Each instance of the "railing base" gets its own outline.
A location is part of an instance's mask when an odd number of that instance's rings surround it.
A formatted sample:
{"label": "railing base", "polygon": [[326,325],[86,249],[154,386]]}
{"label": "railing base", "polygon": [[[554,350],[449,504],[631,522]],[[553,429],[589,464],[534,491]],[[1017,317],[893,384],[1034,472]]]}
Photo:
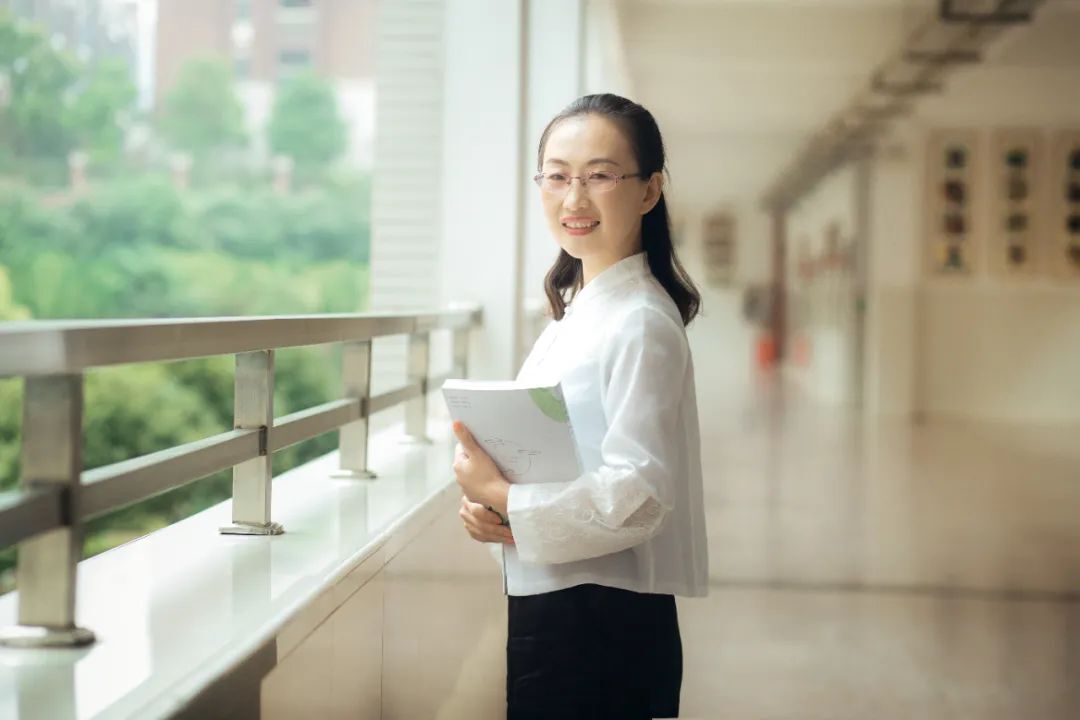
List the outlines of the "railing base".
{"label": "railing base", "polygon": [[330,474],[332,478],[337,479],[364,480],[373,480],[377,478],[377,474],[370,470],[360,470],[340,469]]}
{"label": "railing base", "polygon": [[255,535],[260,536],[279,535],[284,533],[284,527],[279,523],[275,522],[271,522],[264,524],[238,522],[228,526],[222,527],[218,530],[221,534],[242,535]]}
{"label": "railing base", "polygon": [[0,628],[0,646],[16,648],[52,648],[79,647],[89,645],[95,642],[96,638],[93,632],[87,629],[75,626],[68,628],[56,628],[40,626],[17,625]]}

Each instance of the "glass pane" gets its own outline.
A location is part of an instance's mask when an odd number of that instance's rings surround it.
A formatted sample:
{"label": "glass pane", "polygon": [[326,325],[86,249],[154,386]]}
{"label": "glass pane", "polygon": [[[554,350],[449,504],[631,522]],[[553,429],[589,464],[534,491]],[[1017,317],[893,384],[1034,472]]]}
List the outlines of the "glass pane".
{"label": "glass pane", "polygon": [[[31,65],[0,53],[0,78],[11,78],[17,66],[34,93],[13,93],[1,80],[0,159],[0,319],[194,317],[356,312],[368,309],[369,221],[374,125],[374,2],[320,3],[317,13],[268,12],[313,6],[311,2],[230,0],[194,4],[186,0],[82,3],[79,29],[41,13],[26,24],[36,3],[0,3],[0,36],[22,42],[37,58]],[[232,357],[159,365],[124,366],[88,376],[84,454],[89,467],[119,461],[232,428]],[[219,475],[97,521],[87,539],[88,553],[105,549],[228,497],[230,483]],[[332,352],[299,351],[279,354],[277,413],[282,414],[330,399],[337,366]],[[0,490],[8,489],[17,477],[19,424],[18,383],[0,382]],[[326,452],[335,442],[331,435],[274,456],[279,471]],[[0,587],[10,587],[11,560],[0,556]],[[81,45],[90,49],[77,55],[65,49]]]}

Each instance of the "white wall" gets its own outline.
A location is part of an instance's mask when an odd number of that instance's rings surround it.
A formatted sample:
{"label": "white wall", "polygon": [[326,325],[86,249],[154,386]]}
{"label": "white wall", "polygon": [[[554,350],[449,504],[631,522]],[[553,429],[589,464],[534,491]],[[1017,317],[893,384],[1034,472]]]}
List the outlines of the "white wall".
{"label": "white wall", "polygon": [[[914,354],[916,380],[914,404],[917,414],[1013,422],[1080,422],[1080,283],[1051,277],[1005,278],[989,274],[985,262],[978,265],[973,277],[963,279],[923,277],[916,292]],[[924,237],[922,221],[923,207],[921,189],[912,204],[919,219],[911,235],[913,248],[919,248]],[[970,127],[982,128],[981,143],[987,149],[990,129],[997,124],[991,116],[982,121],[970,117]],[[984,223],[976,224],[974,241],[988,247]],[[989,178],[976,178],[975,195],[987,195]],[[912,152],[922,151],[921,137]],[[1047,125],[1058,124],[1055,118],[1047,117]],[[915,262],[922,262],[917,252]]]}
{"label": "white wall", "polygon": [[524,263],[520,221],[526,171],[522,153],[524,121],[521,95],[524,79],[523,32],[523,3],[519,0],[447,0],[444,111],[442,260],[438,275],[443,301],[472,301],[484,305],[484,331],[475,333],[470,355],[473,359],[470,376],[488,379],[505,379],[516,374],[517,338],[521,325],[519,263]]}
{"label": "white wall", "polygon": [[[585,9],[583,0],[535,0],[530,3],[528,90],[528,120],[524,143],[524,173],[530,177],[536,173],[536,155],[541,134],[551,118],[582,94],[582,78],[584,71],[584,29]],[[522,292],[526,298],[542,303],[547,303],[543,288],[544,277],[558,254],[558,247],[545,222],[538,188],[529,181],[525,195],[525,268]],[[531,340],[527,335],[522,341],[531,347]]]}
{"label": "white wall", "polygon": [[[927,278],[922,271],[925,178],[924,128],[907,127],[894,144],[880,151],[871,163],[871,219],[868,238],[867,349],[864,364],[864,408],[871,414],[961,418],[1013,422],[1075,422],[1080,416],[1080,287],[1053,278],[999,279],[983,271],[967,280]],[[808,294],[793,289],[793,301],[802,302],[816,316],[823,312],[830,321],[814,323],[810,336],[812,348],[810,367],[791,373],[820,398],[835,401],[849,400],[855,390],[842,380],[853,375],[853,318],[827,309],[851,304],[850,287],[842,282]],[[835,175],[799,205],[789,221],[789,260],[796,260],[800,235],[818,236],[829,215],[842,216],[846,190],[841,191]]]}
{"label": "white wall", "polygon": [[618,0],[583,0],[585,4],[583,92],[589,94],[609,92],[633,99],[633,86],[624,46],[620,5]]}
{"label": "white wall", "polygon": [[732,303],[740,303],[742,290],[749,285],[770,282],[772,273],[771,219],[762,207],[752,179],[740,187],[737,178],[757,179],[761,174],[761,166],[781,163],[788,155],[786,144],[776,142],[768,135],[747,135],[738,142],[731,142],[718,135],[695,136],[672,131],[660,119],[662,108],[656,108],[664,136],[671,178],[667,191],[673,215],[684,224],[687,246],[685,254],[701,253],[702,225],[706,216],[718,210],[731,211],[736,219],[735,273],[731,289],[723,292],[730,295]]}
{"label": "white wall", "polygon": [[[925,240],[926,133],[934,127],[966,127],[980,130],[984,149],[994,127],[1080,128],[1080,51],[1074,39],[1080,31],[1080,14],[1060,10],[1040,12],[1034,25],[1013,31],[986,52],[986,64],[957,70],[946,83],[946,92],[917,101],[915,116],[900,124],[871,163],[869,195],[867,349],[865,359],[864,408],[874,414],[948,417],[1011,422],[1076,422],[1080,418],[1080,286],[1048,277],[1001,280],[980,267],[970,279],[927,278],[921,267]],[[819,190],[801,203],[789,228],[789,254],[794,257],[799,228],[807,224],[806,210],[827,211],[830,205]],[[805,376],[825,395],[834,395],[836,372],[816,367]],[[977,194],[988,192],[988,177],[977,177]],[[815,341],[815,366],[822,360]]]}
{"label": "white wall", "polygon": [[918,348],[917,325],[918,285],[920,281],[919,244],[922,224],[919,212],[925,156],[908,143],[880,151],[872,161],[870,176],[870,226],[868,236],[867,351],[865,360],[864,407],[869,414],[909,416],[916,411],[917,357]]}
{"label": "white wall", "polygon": [[[997,278],[981,268],[968,280],[922,278],[915,311],[915,410],[927,415],[1005,421],[1040,422],[1080,422],[1080,284],[1044,276],[1021,279]],[[882,199],[881,210],[898,217],[909,212],[916,222],[883,222],[910,238],[917,263],[923,239],[923,133],[933,127],[968,127],[980,130],[983,144],[995,127],[1080,128],[1080,24],[1080,12],[1047,5],[1031,26],[1007,35],[987,53],[988,64],[960,70],[949,80],[947,93],[924,100],[908,128],[911,178],[900,182],[920,186],[914,197],[899,194]],[[976,193],[988,193],[989,178],[978,177]]]}
{"label": "white wall", "polygon": [[[371,309],[379,311],[418,311],[439,305],[440,247],[443,199],[442,157],[443,145],[444,64],[447,3],[424,0],[397,0],[379,4],[376,28],[376,90],[371,255]],[[377,393],[399,387],[405,380],[405,347],[403,337],[375,340],[373,356],[373,390]],[[394,417],[398,409],[385,414]]]}
{"label": "white wall", "polygon": [[836,404],[852,402],[856,396],[854,286],[852,274],[837,270],[819,272],[812,282],[800,282],[797,270],[800,248],[804,248],[815,258],[824,252],[826,230],[835,223],[844,242],[850,242],[856,232],[856,174],[853,166],[846,166],[828,177],[794,208],[787,218],[787,251],[789,287],[788,320],[789,340],[801,334],[809,349],[806,365],[789,361],[785,366],[786,373],[801,384],[809,394],[823,401]]}

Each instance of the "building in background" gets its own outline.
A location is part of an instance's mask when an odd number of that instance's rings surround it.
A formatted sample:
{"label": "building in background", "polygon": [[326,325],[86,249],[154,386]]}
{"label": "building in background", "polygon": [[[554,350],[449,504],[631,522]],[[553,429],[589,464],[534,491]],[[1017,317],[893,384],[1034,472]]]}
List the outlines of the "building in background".
{"label": "building in background", "polygon": [[0,0],[0,7],[7,7],[17,16],[38,23],[52,35],[53,42],[66,48],[85,60],[107,56],[122,57],[134,66],[136,38],[135,16],[138,0]]}
{"label": "building in background", "polygon": [[54,43],[72,52],[82,60],[87,61],[105,57],[120,58],[131,70],[132,78],[138,90],[138,106],[142,111],[151,108],[153,97],[152,73],[154,32],[152,22],[157,0],[0,0],[0,8],[8,8],[17,16],[38,24],[50,34]]}
{"label": "building in background", "polygon": [[246,112],[248,126],[257,156],[266,159],[265,130],[279,83],[293,73],[309,70],[326,79],[334,88],[342,116],[349,128],[349,145],[345,160],[356,166],[371,168],[374,127],[374,28],[377,0],[157,0],[155,27],[154,97],[156,107],[170,90],[185,63],[196,58],[218,58],[232,65]]}

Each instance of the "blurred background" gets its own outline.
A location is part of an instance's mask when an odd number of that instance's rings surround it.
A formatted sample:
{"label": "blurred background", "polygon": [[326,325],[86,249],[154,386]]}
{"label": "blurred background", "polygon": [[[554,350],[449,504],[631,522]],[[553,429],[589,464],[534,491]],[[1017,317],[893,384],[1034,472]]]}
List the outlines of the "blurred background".
{"label": "blurred background", "polygon": [[[531,182],[539,133],[553,115],[581,93],[616,92],[643,103],[658,119],[669,154],[668,196],[679,253],[703,292],[705,314],[688,329],[698,376],[713,594],[681,605],[687,661],[684,718],[1078,718],[1080,704],[1080,1],[1064,0],[0,0],[0,321],[416,311],[467,300],[484,305],[484,327],[471,341],[474,377],[511,378],[536,334],[543,278],[556,253]],[[92,371],[86,381],[85,465],[92,468],[222,432],[232,426],[232,361],[213,359]],[[84,553],[97,554],[228,499],[230,477],[222,473],[92,522]],[[446,692],[409,695],[424,711],[390,713],[384,684],[383,717],[498,717],[498,656],[499,633],[477,641],[487,664],[477,677],[445,666]],[[281,351],[275,398],[279,415],[336,397],[339,357],[330,349]],[[20,379],[0,380],[0,487],[15,487],[19,474]],[[376,343],[374,389],[391,388],[403,377],[403,343]],[[275,472],[299,466],[337,447],[326,435],[277,454]],[[14,549],[0,554],[0,588],[13,589]]]}
{"label": "blurred background", "polygon": [[[17,0],[0,4],[0,320],[222,316],[355,312],[368,309],[374,119],[374,2],[306,2],[189,0]],[[210,435],[233,426],[232,360],[222,357],[181,363],[125,367],[88,376],[85,463],[89,469]],[[96,521],[85,542],[90,556],[230,497],[228,472]],[[280,352],[275,404],[285,414],[329,399],[337,386],[335,357],[328,351],[307,348]],[[0,483],[11,488],[19,476],[20,381],[0,380]],[[274,468],[280,472],[335,448],[334,437],[325,436],[277,454]],[[0,559],[0,588],[12,589],[14,549]]]}

